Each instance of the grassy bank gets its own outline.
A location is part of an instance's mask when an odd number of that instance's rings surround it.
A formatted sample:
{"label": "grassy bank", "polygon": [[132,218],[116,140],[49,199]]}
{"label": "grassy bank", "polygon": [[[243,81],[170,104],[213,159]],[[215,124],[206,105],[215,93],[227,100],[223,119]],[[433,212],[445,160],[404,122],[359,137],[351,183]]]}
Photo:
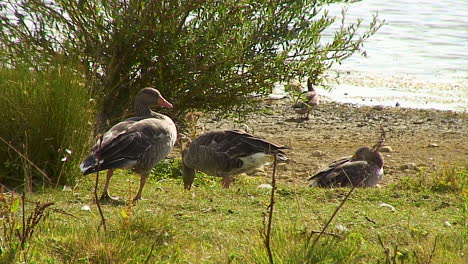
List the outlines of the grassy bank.
{"label": "grassy bank", "polygon": [[[258,188],[258,184],[270,182],[266,177],[240,177],[231,189],[221,189],[219,180],[208,177],[198,178],[196,188],[184,192],[180,178],[151,179],[144,191],[144,200],[134,206],[104,205],[103,209],[107,222],[107,231],[99,230],[100,217],[96,207],[92,202],[91,191],[94,185],[94,176],[81,178],[74,188],[62,190],[48,190],[27,197],[27,207],[33,207],[32,201],[55,202],[45,219],[37,226],[24,254],[16,254],[16,261],[27,259],[29,263],[269,263],[260,233],[263,227],[263,217],[269,204],[270,190]],[[288,184],[282,181],[281,171],[278,176],[279,183],[277,191],[273,224],[272,245],[275,263],[463,263],[466,258],[467,219],[466,167],[458,167],[423,176],[427,179],[423,182],[412,176],[399,184],[373,189],[356,189],[331,224],[327,232],[313,248],[304,244],[311,232],[320,231],[349,189],[320,189]],[[122,171],[113,178],[110,193],[125,199],[132,197],[138,186],[138,177]],[[90,210],[83,210],[86,205],[90,205]]]}

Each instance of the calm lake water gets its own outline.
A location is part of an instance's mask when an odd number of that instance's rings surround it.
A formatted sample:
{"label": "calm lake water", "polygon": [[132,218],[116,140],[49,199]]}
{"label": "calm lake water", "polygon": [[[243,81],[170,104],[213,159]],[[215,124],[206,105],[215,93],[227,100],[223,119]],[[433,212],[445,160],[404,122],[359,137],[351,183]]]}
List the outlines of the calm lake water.
{"label": "calm lake water", "polygon": [[[330,15],[337,16],[339,21],[341,17],[341,11],[343,7],[348,7],[346,21],[351,22],[363,17],[365,25],[370,22],[373,14],[378,13],[378,17],[385,20],[385,25],[363,45],[368,57],[366,58],[356,54],[344,61],[342,65],[336,65],[332,68],[342,76],[340,84],[331,84],[334,89],[331,93],[319,88],[321,93],[337,101],[372,105],[376,104],[389,105],[394,105],[398,102],[402,107],[429,108],[467,112],[468,105],[468,0],[451,0],[441,1],[423,0],[401,1],[375,0],[363,0],[365,1],[347,5],[334,5],[327,7]],[[332,70],[330,75],[337,74]]]}

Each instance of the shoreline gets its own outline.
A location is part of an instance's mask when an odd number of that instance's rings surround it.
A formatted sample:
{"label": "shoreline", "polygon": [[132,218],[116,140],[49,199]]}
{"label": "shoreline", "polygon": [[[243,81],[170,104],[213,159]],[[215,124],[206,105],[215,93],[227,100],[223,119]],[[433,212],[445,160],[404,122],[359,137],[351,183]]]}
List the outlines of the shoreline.
{"label": "shoreline", "polygon": [[[378,105],[387,106],[394,106],[398,105],[405,108],[443,110],[453,111],[463,113],[468,111],[468,82],[464,79],[455,80],[435,79],[428,80],[415,76],[400,74],[390,74],[386,75],[377,73],[345,70],[331,70],[327,73],[325,86],[319,86],[315,87],[321,98],[340,103],[351,103],[363,106],[374,106]],[[273,91],[273,96],[288,96],[288,93],[284,91],[284,86],[278,84]],[[301,83],[304,91],[306,86],[305,83]],[[326,86],[331,87],[331,90],[327,90]]]}
{"label": "shoreline", "polygon": [[[394,183],[406,176],[415,176],[423,171],[429,172],[441,169],[448,165],[468,166],[468,114],[454,111],[387,107],[358,106],[353,104],[325,101],[312,111],[310,120],[301,120],[291,107],[291,101],[287,99],[274,100],[270,99],[265,99],[258,111],[247,115],[245,122],[233,119],[218,120],[212,115],[207,115],[201,118],[198,122],[199,131],[218,129],[248,128],[250,132],[263,137],[273,142],[291,147],[287,154],[289,161],[279,168],[279,180],[285,183],[296,185],[304,185],[312,174],[336,158],[351,155],[358,148],[365,145],[371,146],[376,143],[380,135],[380,126],[386,131],[386,141],[384,145],[391,147],[391,152],[382,153],[385,161],[384,170],[385,176],[381,183],[382,186]],[[255,176],[264,176],[266,183],[272,166],[265,166],[264,172],[258,172]]]}

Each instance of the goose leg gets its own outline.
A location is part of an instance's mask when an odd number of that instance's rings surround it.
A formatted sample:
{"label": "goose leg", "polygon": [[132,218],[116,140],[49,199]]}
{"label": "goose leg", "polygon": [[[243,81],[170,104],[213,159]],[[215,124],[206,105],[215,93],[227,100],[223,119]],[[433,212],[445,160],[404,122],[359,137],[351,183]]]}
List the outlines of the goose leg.
{"label": "goose leg", "polygon": [[230,176],[225,176],[224,178],[223,176],[222,185],[224,188],[229,188],[229,187],[231,180]]}
{"label": "goose leg", "polygon": [[148,175],[149,174],[142,174],[140,180],[140,184],[139,189],[134,199],[133,198],[134,203],[136,201],[141,200],[142,192],[144,186],[146,182]]}
{"label": "goose leg", "polygon": [[107,170],[106,179],[103,192],[100,198],[100,200],[106,201],[110,201],[117,200],[117,198],[113,197],[111,197],[108,193],[108,189],[111,177],[113,176],[113,170],[111,169],[109,169]]}

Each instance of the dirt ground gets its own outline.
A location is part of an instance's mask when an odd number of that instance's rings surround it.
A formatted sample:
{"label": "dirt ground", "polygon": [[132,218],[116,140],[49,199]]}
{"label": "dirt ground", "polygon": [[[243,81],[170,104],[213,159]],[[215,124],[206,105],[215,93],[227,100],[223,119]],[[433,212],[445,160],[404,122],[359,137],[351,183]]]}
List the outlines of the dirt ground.
{"label": "dirt ground", "polygon": [[[381,107],[359,106],[347,104],[339,104],[331,101],[323,102],[313,111],[310,120],[303,120],[292,110],[290,98],[279,100],[267,100],[256,114],[250,114],[244,122],[237,122],[231,119],[217,120],[213,117],[205,116],[198,121],[198,126],[206,130],[216,129],[247,128],[250,132],[263,137],[275,143],[289,146],[291,149],[286,151],[289,159],[286,164],[279,164],[279,180],[300,185],[307,184],[307,179],[316,171],[335,159],[353,154],[356,149],[362,146],[373,146],[378,142],[380,134],[380,127],[384,128],[386,135],[385,146],[389,146],[391,150],[387,152],[382,152],[384,159],[384,178],[381,183],[382,186],[397,182],[402,176],[416,175],[419,170],[431,171],[448,164],[468,164],[468,114],[448,111],[424,110],[390,107]],[[266,175],[272,170],[270,166],[265,168],[265,172],[256,173]]]}

